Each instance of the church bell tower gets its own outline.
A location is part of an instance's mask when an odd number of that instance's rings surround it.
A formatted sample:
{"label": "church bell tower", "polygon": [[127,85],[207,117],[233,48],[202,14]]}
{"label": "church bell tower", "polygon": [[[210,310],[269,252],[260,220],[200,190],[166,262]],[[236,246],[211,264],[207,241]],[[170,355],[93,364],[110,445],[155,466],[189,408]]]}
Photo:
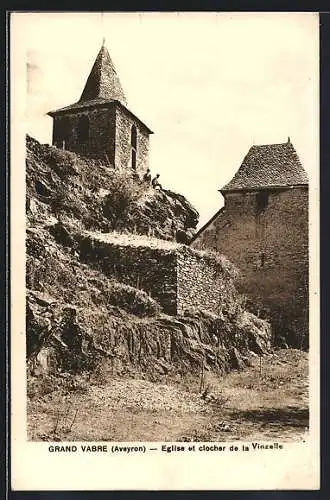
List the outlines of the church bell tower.
{"label": "church bell tower", "polygon": [[127,107],[127,101],[120,81],[104,41],[96,58],[88,77],[79,101],[63,108],[48,112],[53,119],[53,145],[89,157],[106,160],[106,163],[115,168],[131,169],[141,175],[147,170],[149,157],[149,137],[153,132],[135,115]]}

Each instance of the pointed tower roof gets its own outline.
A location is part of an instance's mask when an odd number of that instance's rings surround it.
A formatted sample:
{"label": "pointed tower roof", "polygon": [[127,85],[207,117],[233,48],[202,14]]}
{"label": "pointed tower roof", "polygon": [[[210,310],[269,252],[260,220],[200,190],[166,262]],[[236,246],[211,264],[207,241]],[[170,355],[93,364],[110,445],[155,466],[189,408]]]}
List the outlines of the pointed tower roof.
{"label": "pointed tower roof", "polygon": [[125,106],[127,105],[126,98],[118,76],[108,51],[103,42],[102,46],[97,56],[87,80],[81,96],[78,102],[80,103],[97,99],[116,100]]}
{"label": "pointed tower roof", "polygon": [[149,134],[154,134],[145,123],[144,123],[133,113],[128,109],[125,95],[118,76],[108,51],[104,43],[104,38],[102,45],[91,70],[80,98],[78,102],[61,108],[56,110],[49,111],[47,114],[52,117],[65,114],[69,112],[79,111],[83,109],[108,106],[107,107],[114,105],[118,106],[127,114],[139,122]]}
{"label": "pointed tower roof", "polygon": [[231,181],[219,191],[223,192],[274,187],[282,187],[308,184],[308,179],[306,173],[294,148],[289,137],[287,142],[279,144],[259,145],[252,146],[245,157],[239,169]]}

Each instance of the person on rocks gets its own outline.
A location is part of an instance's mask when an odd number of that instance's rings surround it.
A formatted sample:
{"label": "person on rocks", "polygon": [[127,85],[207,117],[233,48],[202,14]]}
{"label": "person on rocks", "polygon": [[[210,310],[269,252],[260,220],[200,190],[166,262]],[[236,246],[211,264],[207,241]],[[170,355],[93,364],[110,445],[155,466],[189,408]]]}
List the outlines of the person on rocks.
{"label": "person on rocks", "polygon": [[138,174],[137,172],[133,172],[132,176],[134,181],[137,183],[140,183],[141,185],[141,179]]}
{"label": "person on rocks", "polygon": [[147,169],[147,171],[144,175],[143,177],[143,181],[148,184],[152,183],[151,182],[151,176],[150,169]]}
{"label": "person on rocks", "polygon": [[158,189],[161,190],[162,188],[162,187],[158,180],[160,176],[160,174],[157,174],[152,180],[152,186],[154,189]]}

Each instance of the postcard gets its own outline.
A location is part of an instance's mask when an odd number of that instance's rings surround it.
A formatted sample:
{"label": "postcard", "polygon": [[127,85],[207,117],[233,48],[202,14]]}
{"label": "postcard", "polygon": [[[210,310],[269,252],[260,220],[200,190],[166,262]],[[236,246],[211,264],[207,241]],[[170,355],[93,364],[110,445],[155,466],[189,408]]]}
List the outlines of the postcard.
{"label": "postcard", "polygon": [[319,26],[318,13],[204,12],[25,12],[10,13],[11,251],[11,482],[13,490],[267,490],[318,489],[320,472],[319,401]]}

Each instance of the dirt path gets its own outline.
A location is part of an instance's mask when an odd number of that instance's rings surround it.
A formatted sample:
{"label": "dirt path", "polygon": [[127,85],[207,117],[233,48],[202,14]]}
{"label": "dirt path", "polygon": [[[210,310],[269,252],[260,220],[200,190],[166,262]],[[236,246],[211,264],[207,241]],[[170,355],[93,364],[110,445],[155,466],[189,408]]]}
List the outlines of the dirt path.
{"label": "dirt path", "polygon": [[81,391],[74,391],[64,395],[60,390],[28,402],[28,429],[29,439],[37,440],[96,441],[193,441],[268,440],[293,441],[303,439],[308,427],[308,354],[293,350],[283,350],[262,360],[256,359],[253,366],[242,372],[232,372],[221,380],[210,373],[206,376],[204,398],[199,393],[199,379],[191,377],[178,381],[168,380],[166,384],[156,384],[145,380],[129,379],[114,379],[106,385],[93,385]]}

